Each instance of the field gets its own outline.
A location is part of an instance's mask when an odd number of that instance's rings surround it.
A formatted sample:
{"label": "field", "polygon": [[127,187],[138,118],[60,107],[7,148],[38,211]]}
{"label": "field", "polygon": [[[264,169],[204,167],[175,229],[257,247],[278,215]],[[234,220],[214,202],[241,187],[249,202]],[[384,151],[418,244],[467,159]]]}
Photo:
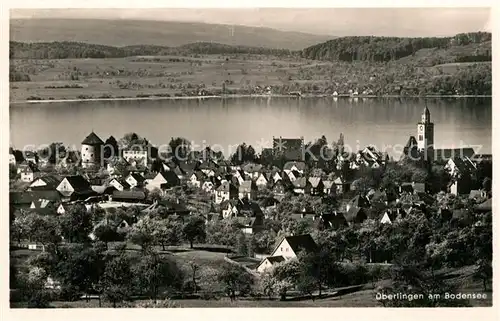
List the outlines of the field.
{"label": "field", "polygon": [[342,93],[354,88],[380,88],[385,89],[381,83],[386,83],[384,74],[393,78],[393,86],[411,82],[408,73],[412,75],[414,82],[423,83],[430,82],[434,77],[455,74],[462,68],[470,65],[470,63],[450,64],[431,67],[420,67],[409,70],[396,62],[389,65],[363,63],[321,62],[295,58],[280,58],[242,54],[229,56],[211,55],[188,57],[135,57],[104,59],[19,60],[11,60],[11,66],[18,72],[29,75],[31,81],[10,82],[10,101],[76,99],[161,97],[162,96],[188,96],[197,95],[201,87],[210,92],[220,93],[224,82],[227,91],[242,94],[264,93],[263,87],[273,86],[273,94],[286,94],[290,91],[302,90],[303,92],[329,94],[335,91]]}

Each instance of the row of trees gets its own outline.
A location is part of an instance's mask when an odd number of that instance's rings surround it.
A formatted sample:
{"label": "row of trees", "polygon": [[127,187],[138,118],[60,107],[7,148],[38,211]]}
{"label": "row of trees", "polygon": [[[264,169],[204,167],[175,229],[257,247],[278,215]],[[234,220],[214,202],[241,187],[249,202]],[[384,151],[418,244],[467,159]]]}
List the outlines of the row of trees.
{"label": "row of trees", "polygon": [[288,56],[294,54],[292,51],[284,49],[277,49],[257,47],[233,46],[224,44],[203,42],[189,44],[177,47],[172,47],[148,45],[140,45],[121,47],[117,47],[76,42],[51,42],[27,43],[10,41],[10,59],[58,59],[81,58],[120,58],[134,56],[154,56],[177,55],[218,54],[226,55],[229,54],[251,54],[281,56]]}

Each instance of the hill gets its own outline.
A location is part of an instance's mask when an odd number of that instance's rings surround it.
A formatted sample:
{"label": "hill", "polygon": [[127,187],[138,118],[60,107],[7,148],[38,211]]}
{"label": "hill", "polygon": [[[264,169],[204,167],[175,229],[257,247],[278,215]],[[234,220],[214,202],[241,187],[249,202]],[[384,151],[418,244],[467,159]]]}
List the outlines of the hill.
{"label": "hill", "polygon": [[228,45],[287,49],[298,50],[332,38],[331,36],[309,34],[305,33],[284,31],[267,28],[214,24],[158,21],[80,19],[11,19],[10,24],[10,40],[22,42],[41,42],[64,41],[81,42],[112,46],[152,45],[165,46],[179,46],[196,42],[215,42]]}
{"label": "hill", "polygon": [[[491,33],[481,32],[473,33],[459,34],[453,37],[402,38],[398,37],[344,37],[335,39],[305,48],[302,52],[302,57],[316,60],[339,61],[352,62],[357,61],[384,62],[400,60],[405,63],[417,62],[432,65],[455,62],[467,62],[492,61]],[[434,58],[434,61],[424,61]]]}

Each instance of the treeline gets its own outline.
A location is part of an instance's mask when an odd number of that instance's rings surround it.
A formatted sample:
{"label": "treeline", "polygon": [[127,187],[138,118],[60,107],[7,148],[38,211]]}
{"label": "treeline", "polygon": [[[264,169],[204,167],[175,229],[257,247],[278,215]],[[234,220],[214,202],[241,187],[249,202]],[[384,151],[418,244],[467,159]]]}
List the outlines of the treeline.
{"label": "treeline", "polygon": [[302,57],[317,60],[358,61],[385,62],[395,60],[415,54],[418,50],[434,48],[444,49],[454,46],[463,46],[473,44],[490,43],[487,49],[478,55],[488,57],[491,61],[491,33],[481,32],[469,33],[459,34],[453,37],[429,37],[413,38],[364,36],[360,37],[343,37],[332,40],[306,48],[301,53]]}
{"label": "treeline", "polygon": [[81,58],[120,58],[134,56],[169,55],[217,54],[255,54],[281,56],[294,54],[291,50],[240,46],[234,46],[217,43],[200,42],[176,47],[171,47],[147,45],[138,45],[122,47],[117,47],[76,42],[51,42],[29,43],[16,42],[10,41],[10,59],[58,59]]}

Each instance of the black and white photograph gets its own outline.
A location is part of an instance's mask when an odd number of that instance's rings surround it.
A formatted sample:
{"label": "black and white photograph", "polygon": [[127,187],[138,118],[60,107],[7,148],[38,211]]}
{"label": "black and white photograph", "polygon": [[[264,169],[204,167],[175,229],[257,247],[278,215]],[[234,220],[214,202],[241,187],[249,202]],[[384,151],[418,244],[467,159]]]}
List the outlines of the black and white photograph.
{"label": "black and white photograph", "polygon": [[8,185],[9,215],[9,300],[11,309],[186,308],[418,308],[493,307],[493,198],[492,9],[487,7],[344,8],[165,8],[9,8],[9,49],[8,120],[4,120],[9,139]]}

